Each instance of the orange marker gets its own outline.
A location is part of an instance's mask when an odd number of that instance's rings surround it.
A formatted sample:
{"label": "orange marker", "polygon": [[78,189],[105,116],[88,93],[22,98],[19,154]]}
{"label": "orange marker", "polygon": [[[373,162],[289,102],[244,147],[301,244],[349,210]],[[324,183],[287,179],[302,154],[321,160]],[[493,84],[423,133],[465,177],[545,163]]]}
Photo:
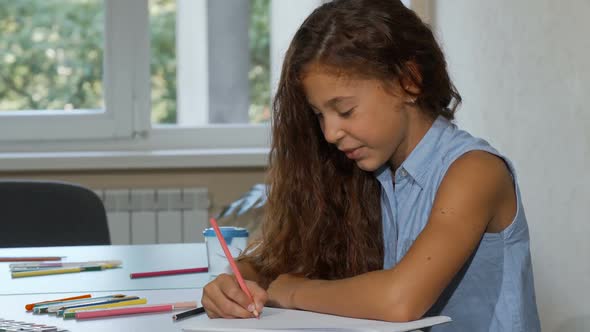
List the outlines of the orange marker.
{"label": "orange marker", "polygon": [[55,302],[60,302],[74,300],[87,298],[91,298],[91,294],[84,294],[86,295],[82,295],[73,297],[59,299],[44,301],[30,304],[26,304],[24,308],[28,311],[34,310],[33,309],[35,305],[43,304],[47,304]]}

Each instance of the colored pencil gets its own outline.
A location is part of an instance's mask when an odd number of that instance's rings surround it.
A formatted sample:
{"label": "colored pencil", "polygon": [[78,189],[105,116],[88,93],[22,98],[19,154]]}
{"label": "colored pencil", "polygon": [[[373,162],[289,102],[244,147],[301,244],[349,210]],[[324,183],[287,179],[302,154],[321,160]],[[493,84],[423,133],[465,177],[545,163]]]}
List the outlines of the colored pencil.
{"label": "colored pencil", "polygon": [[75,300],[88,298],[92,298],[90,294],[84,294],[86,295],[82,295],[73,297],[44,301],[35,303],[27,304],[25,305],[25,309],[28,311],[32,311],[34,307],[43,304],[48,304],[60,302]]}
{"label": "colored pencil", "polygon": [[138,298],[140,299],[129,300],[111,303],[102,304],[96,305],[85,306],[83,307],[66,309],[64,312],[58,312],[58,316],[62,316],[66,319],[75,318],[75,315],[77,312],[94,310],[101,309],[107,309],[121,307],[141,305],[148,303],[146,298]]}
{"label": "colored pencil", "polygon": [[83,266],[66,268],[44,269],[28,271],[16,272],[11,273],[12,278],[16,278],[37,276],[41,276],[59,274],[76,273],[81,272],[94,271],[98,271],[102,270],[117,267],[113,265],[105,264],[104,265],[88,266]]}
{"label": "colored pencil", "polygon": [[59,261],[63,258],[62,257],[52,256],[47,256],[43,257],[0,257],[0,262],[22,262],[41,261]]}
{"label": "colored pencil", "polygon": [[107,317],[136,314],[149,313],[154,313],[167,312],[179,309],[186,309],[196,307],[196,302],[181,302],[179,303],[165,304],[141,306],[136,306],[125,308],[109,309],[77,312],[75,316],[77,320],[78,319],[85,319]]}
{"label": "colored pencil", "polygon": [[63,315],[64,312],[69,309],[85,307],[97,305],[110,304],[124,301],[135,300],[140,298],[137,296],[124,296],[126,297],[106,299],[98,301],[91,301],[83,303],[73,304],[60,305],[52,306],[47,309],[48,313],[54,313],[59,316]]}
{"label": "colored pencil", "polygon": [[50,307],[60,306],[62,307],[75,304],[91,303],[108,299],[124,298],[127,295],[119,294],[104,296],[100,297],[88,298],[74,300],[70,300],[61,302],[49,302],[46,304],[40,304],[36,305],[33,309],[33,314],[38,314],[47,313]]}
{"label": "colored pencil", "polygon": [[173,320],[176,321],[184,319],[190,317],[200,314],[204,313],[205,311],[204,307],[199,307],[194,309],[177,314],[172,317]]}
{"label": "colored pencil", "polygon": [[[244,280],[229,250],[226,242],[216,222],[215,218],[211,218],[210,221],[211,224],[221,245],[227,259],[228,259],[231,268],[237,280],[239,285],[244,293],[248,296],[250,300],[254,304],[253,298],[249,290],[246,285]],[[255,317],[259,318],[259,314],[255,307],[253,313]]]}
{"label": "colored pencil", "polygon": [[65,267],[95,266],[96,265],[106,264],[116,266],[122,265],[122,261],[118,260],[106,260],[104,261],[98,261],[76,262],[52,262],[18,263],[14,263],[9,265],[9,267],[12,272],[33,270],[38,269],[43,269]]}
{"label": "colored pencil", "polygon": [[194,273],[203,273],[208,272],[208,267],[199,267],[197,268],[179,269],[148,272],[131,273],[130,276],[131,279],[151,277],[174,275]]}

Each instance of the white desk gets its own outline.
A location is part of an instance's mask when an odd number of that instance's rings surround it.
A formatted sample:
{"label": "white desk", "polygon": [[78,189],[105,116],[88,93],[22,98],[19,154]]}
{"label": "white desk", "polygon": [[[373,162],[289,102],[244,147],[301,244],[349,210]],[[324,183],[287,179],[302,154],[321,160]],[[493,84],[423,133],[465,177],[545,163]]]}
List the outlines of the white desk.
{"label": "white desk", "polygon": [[9,272],[9,263],[0,263],[0,295],[61,293],[112,292],[118,292],[130,290],[201,288],[209,281],[210,276],[206,273],[169,276],[152,278],[131,279],[129,273],[197,267],[207,267],[206,246],[202,243],[196,244],[176,244],[104,246],[55,247],[33,248],[20,248],[0,249],[0,256],[66,256],[63,261],[122,260],[122,268],[99,271],[12,279]]}
{"label": "white desk", "polygon": [[129,245],[121,246],[91,246],[0,249],[0,256],[65,256],[63,262],[98,260],[122,260],[122,268],[99,271],[11,279],[8,263],[0,263],[0,318],[58,326],[74,332],[115,331],[180,331],[183,325],[196,318],[174,323],[171,318],[173,313],[166,313],[126,316],[114,318],[83,321],[67,320],[47,315],[34,315],[25,311],[24,306],[29,303],[90,293],[94,297],[120,293],[148,298],[148,303],[163,303],[185,301],[200,301],[202,288],[210,279],[210,275],[205,273],[134,279],[129,278],[130,273],[207,266],[206,246],[202,243],[190,244]]}
{"label": "white desk", "polygon": [[[35,315],[25,312],[24,304],[47,300],[47,294],[27,294],[25,295],[3,295],[0,304],[0,318],[50,325],[66,329],[72,332],[137,331],[181,331],[182,328],[199,326],[201,320],[208,320],[208,317],[204,314],[176,322],[172,321],[172,315],[181,311],[160,313],[114,317],[101,319],[79,320],[70,319],[66,320],[54,315]],[[201,299],[202,289],[169,289],[167,290],[156,290],[134,291],[124,292],[128,295],[134,295],[147,298],[149,304],[187,301]],[[111,294],[106,292],[94,292],[93,297]],[[67,293],[51,294],[59,298],[71,295]],[[233,327],[233,321],[228,325]],[[412,332],[421,332],[419,329]]]}
{"label": "white desk", "polygon": [[90,293],[94,297],[118,293],[146,297],[151,304],[187,301],[200,301],[203,286],[211,279],[209,274],[191,274],[139,279],[130,279],[129,273],[206,266],[207,266],[206,249],[203,243],[197,244],[168,244],[144,245],[60,247],[0,249],[0,256],[67,256],[63,261],[114,260],[122,260],[122,268],[111,270],[11,279],[8,263],[0,263],[0,318],[50,325],[68,329],[73,332],[136,331],[180,331],[184,327],[195,324],[199,319],[207,319],[205,314],[178,322],[172,322],[172,312],[153,314],[125,316],[113,318],[75,321],[47,315],[34,315],[25,311],[24,306],[30,303]]}
{"label": "white desk", "polygon": [[[4,295],[0,297],[0,318],[50,325],[68,329],[73,332],[95,332],[118,331],[158,331],[181,331],[182,327],[188,324],[194,325],[195,319],[202,319],[207,317],[195,317],[176,322],[172,322],[172,315],[182,311],[114,317],[112,318],[84,320],[77,321],[73,319],[65,320],[54,315],[34,315],[25,311],[24,304],[32,303],[49,299],[67,297],[75,294],[69,293],[48,294]],[[169,289],[166,290],[125,291],[125,295],[134,295],[147,298],[151,304],[185,301],[199,301],[201,297],[201,289]],[[113,294],[110,292],[92,292],[93,297]]]}

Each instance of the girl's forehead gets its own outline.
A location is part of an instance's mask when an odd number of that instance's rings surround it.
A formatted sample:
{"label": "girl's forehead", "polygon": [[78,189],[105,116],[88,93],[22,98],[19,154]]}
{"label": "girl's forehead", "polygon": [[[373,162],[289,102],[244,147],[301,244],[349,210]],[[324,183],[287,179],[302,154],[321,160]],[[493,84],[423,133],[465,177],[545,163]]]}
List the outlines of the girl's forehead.
{"label": "girl's forehead", "polygon": [[363,77],[359,75],[355,75],[350,73],[326,71],[327,70],[309,70],[302,78],[303,88],[306,95],[316,95],[326,93],[338,93],[344,91],[363,91],[369,88],[373,88],[386,90],[395,89],[395,82],[386,82],[377,78],[367,77]]}
{"label": "girl's forehead", "polygon": [[304,67],[301,75],[303,79],[311,75],[329,77],[335,80],[350,80],[359,79],[361,76],[349,69],[323,64],[316,61],[309,64]]}
{"label": "girl's forehead", "polygon": [[390,80],[385,80],[383,78],[374,76],[367,72],[359,72],[359,70],[355,68],[346,68],[322,63],[318,61],[315,61],[303,67],[303,68],[300,74],[300,80],[304,85],[308,84],[312,81],[319,81],[344,87],[352,87],[365,84],[367,82],[380,82],[387,86]]}
{"label": "girl's forehead", "polygon": [[354,87],[362,84],[368,80],[367,78],[362,78],[357,75],[353,75],[352,73],[327,67],[316,67],[307,69],[302,75],[302,81],[304,86],[317,85],[327,85],[335,87],[337,86],[344,87]]}

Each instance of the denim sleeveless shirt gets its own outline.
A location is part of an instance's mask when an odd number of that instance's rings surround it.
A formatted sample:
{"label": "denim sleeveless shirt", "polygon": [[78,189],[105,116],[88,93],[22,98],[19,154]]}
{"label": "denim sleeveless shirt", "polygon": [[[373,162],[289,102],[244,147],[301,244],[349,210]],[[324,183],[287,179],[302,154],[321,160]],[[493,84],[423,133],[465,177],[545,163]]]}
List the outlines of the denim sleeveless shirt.
{"label": "denim sleeveless shirt", "polygon": [[452,322],[432,327],[430,332],[463,331],[515,331],[530,332],[541,331],[537,310],[530,253],[528,228],[514,169],[510,161],[499,153],[484,140],[476,138],[458,128],[448,120],[439,116],[419,143],[397,170],[393,182],[391,169],[386,164],[374,173],[381,185],[381,199],[384,245],[384,269],[392,268],[401,260],[427,223],[438,188],[447,170],[455,160],[467,152],[474,150],[482,150],[501,157],[507,164],[514,180],[517,203],[517,212],[511,224],[500,233],[485,233],[476,250],[425,316],[446,315],[452,318]]}

